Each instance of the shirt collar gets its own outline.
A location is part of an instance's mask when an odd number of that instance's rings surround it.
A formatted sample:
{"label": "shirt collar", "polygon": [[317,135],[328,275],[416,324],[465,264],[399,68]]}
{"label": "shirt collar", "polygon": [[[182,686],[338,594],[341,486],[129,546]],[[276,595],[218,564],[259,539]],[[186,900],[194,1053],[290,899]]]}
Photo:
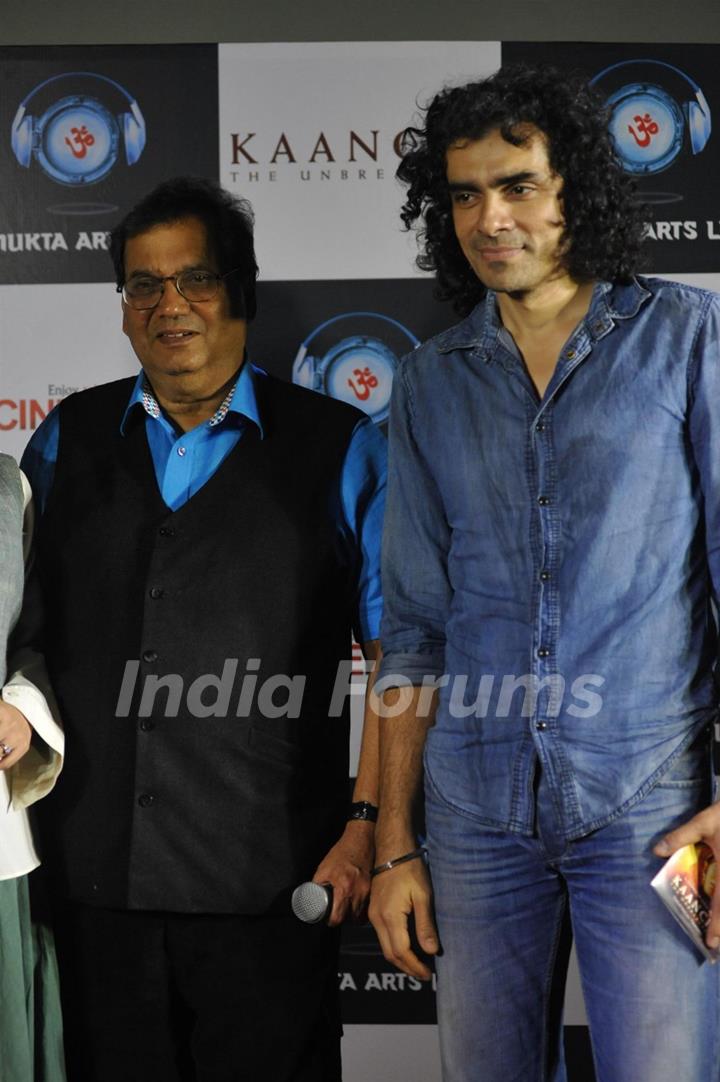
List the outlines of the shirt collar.
{"label": "shirt collar", "polygon": [[[489,355],[502,327],[497,308],[496,294],[488,290],[485,296],[471,313],[461,322],[438,336],[436,342],[438,352],[445,353],[458,349],[476,349]],[[592,327],[596,338],[612,327],[614,320],[631,318],[635,316],[644,302],[651,296],[643,279],[634,279],[626,285],[596,282],[589,310],[585,318]]]}
{"label": "shirt collar", "polygon": [[[215,428],[223,422],[228,415],[245,418],[256,425],[262,439],[265,435],[260,415],[255,386],[255,379],[262,374],[262,370],[247,362],[242,366],[236,381],[221,404],[210,419],[206,423],[208,428]],[[136,380],[120,425],[120,431],[125,436],[130,417],[143,411],[148,416],[156,419],[161,416],[161,409],[143,370],[141,370]]]}

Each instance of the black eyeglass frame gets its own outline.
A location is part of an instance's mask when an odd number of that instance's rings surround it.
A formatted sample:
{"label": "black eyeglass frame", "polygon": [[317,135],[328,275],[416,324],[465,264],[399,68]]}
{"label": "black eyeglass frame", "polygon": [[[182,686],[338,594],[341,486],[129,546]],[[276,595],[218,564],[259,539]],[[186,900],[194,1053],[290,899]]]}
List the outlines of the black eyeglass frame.
{"label": "black eyeglass frame", "polygon": [[154,309],[160,302],[163,296],[165,283],[169,281],[173,282],[179,295],[192,304],[201,303],[206,303],[216,297],[221,283],[225,278],[242,268],[235,268],[222,274],[209,271],[205,271],[214,281],[215,287],[212,295],[201,300],[188,298],[180,286],[180,278],[197,272],[198,268],[181,271],[177,274],[160,277],[148,274],[144,277],[152,278],[158,283],[159,293],[154,303],[140,307],[134,302],[137,298],[128,297],[126,292],[127,282],[116,286],[116,292],[121,294],[124,302],[131,309],[137,311],[148,311]]}

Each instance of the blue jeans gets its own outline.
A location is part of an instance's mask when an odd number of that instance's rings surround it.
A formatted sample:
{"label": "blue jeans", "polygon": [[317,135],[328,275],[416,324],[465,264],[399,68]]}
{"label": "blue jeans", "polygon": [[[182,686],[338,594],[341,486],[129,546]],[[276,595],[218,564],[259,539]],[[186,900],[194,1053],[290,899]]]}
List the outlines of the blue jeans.
{"label": "blue jeans", "polygon": [[652,854],[652,846],[665,832],[689,818],[712,800],[706,739],[686,751],[661,782],[638,804],[604,828],[568,844],[558,835],[550,790],[541,778],[537,788],[535,837],[527,838],[491,831],[455,810],[426,780],[426,808],[429,856],[442,954],[437,960],[439,1025],[444,1082],[564,1082],[566,1075],[562,1047],[562,1002],[571,932],[575,940],[598,1082],[717,1082],[720,1078],[720,967],[705,962],[648,884],[663,863]]}

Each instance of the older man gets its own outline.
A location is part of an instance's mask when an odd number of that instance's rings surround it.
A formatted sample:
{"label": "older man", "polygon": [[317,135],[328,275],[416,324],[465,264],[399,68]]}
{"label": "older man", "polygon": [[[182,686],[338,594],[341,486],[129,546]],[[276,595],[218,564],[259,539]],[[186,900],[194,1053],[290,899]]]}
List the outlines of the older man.
{"label": "older man", "polygon": [[[635,277],[644,222],[613,151],[603,106],[581,82],[552,71],[510,68],[487,80],[444,91],[433,100],[399,175],[409,186],[405,223],[424,222],[422,267],[436,271],[442,295],[453,298],[466,319],[406,358],[396,378],[391,420],[383,640],[387,681],[415,689],[388,690],[381,733],[382,785],[371,915],[388,957],[417,977],[429,972],[410,946],[406,917],[413,912],[421,948],[438,956],[438,1005],[445,1081],[565,1079],[560,1024],[570,924],[575,937],[599,1082],[712,1082],[718,1072],[719,969],[707,966],[649,886],[665,855],[683,843],[705,839],[720,858],[720,808],[711,801],[710,726],[719,706],[713,674],[718,642],[710,604],[720,591],[720,298],[677,283]],[[431,918],[429,881],[413,833],[411,803],[420,778],[424,746],[428,855],[439,941]],[[709,946],[720,939],[720,895],[708,929]]]}
{"label": "older man", "polygon": [[329,716],[339,666],[349,648],[352,627],[373,656],[380,606],[377,559],[384,472],[383,438],[368,419],[353,409],[274,379],[246,361],[246,330],[256,311],[251,209],[210,182],[183,178],[161,185],[132,210],[111,235],[124,329],[141,364],[140,375],[68,397],[38,430],[24,459],[43,510],[37,549],[49,621],[46,645],[48,663],[67,722],[68,770],[43,819],[44,842],[60,898],[58,933],[65,1002],[70,1077],[101,1082],[240,1079],[297,1082],[340,1078],[337,1002],[337,928],[303,926],[289,913],[289,892],[300,880],[314,876],[335,886],[331,924],[363,905],[372,855],[376,739],[367,731],[352,809],[347,806],[347,718]]}

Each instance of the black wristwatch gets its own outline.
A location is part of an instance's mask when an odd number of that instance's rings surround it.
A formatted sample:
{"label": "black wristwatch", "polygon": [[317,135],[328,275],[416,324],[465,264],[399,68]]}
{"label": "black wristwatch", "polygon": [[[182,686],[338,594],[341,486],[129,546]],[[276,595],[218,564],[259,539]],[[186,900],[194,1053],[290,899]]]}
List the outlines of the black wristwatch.
{"label": "black wristwatch", "polygon": [[359,801],[351,803],[347,821],[358,820],[376,822],[378,817],[378,807],[367,801]]}

